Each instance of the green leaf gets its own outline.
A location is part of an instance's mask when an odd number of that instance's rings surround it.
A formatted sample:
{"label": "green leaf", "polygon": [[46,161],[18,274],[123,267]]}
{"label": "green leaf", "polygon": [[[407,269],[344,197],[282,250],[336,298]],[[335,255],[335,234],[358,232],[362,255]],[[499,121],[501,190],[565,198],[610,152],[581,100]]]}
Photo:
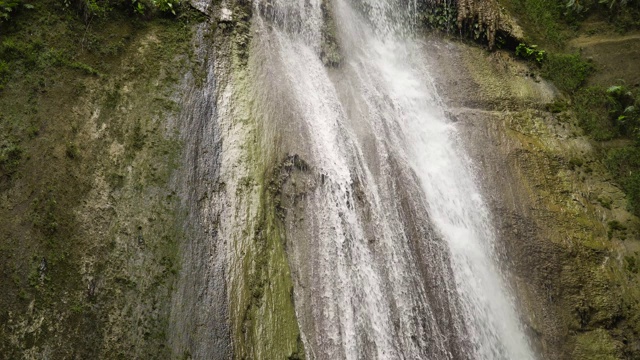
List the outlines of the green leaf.
{"label": "green leaf", "polygon": [[605,91],[609,94],[618,94],[622,92],[622,86],[616,85],[612,86],[611,86]]}

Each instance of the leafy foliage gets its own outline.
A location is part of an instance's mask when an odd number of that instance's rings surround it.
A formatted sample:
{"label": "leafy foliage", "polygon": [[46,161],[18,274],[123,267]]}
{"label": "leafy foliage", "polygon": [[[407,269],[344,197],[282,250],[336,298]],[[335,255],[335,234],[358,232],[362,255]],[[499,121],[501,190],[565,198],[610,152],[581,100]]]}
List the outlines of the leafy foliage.
{"label": "leafy foliage", "polygon": [[610,22],[616,25],[619,29],[624,31],[630,28],[636,28],[640,27],[640,0],[567,0],[565,15],[570,18],[580,20],[585,18],[589,15],[596,12],[606,14]]}
{"label": "leafy foliage", "polygon": [[450,3],[445,3],[447,2],[425,7],[420,11],[420,17],[422,21],[427,27],[445,32],[450,32],[457,28],[457,8]]}
{"label": "leafy foliage", "polygon": [[568,0],[566,4],[567,11],[578,14],[584,14],[597,7],[606,8],[610,10],[617,10],[622,9],[630,5],[637,5],[637,1],[633,0]]}
{"label": "leafy foliage", "polygon": [[546,59],[547,55],[546,51],[538,49],[538,45],[527,45],[521,42],[516,48],[515,55],[527,60],[531,60],[535,61],[539,65],[541,65],[545,59]]}
{"label": "leafy foliage", "polygon": [[640,147],[636,146],[631,146],[616,148],[609,150],[606,162],[608,168],[613,173],[617,180],[622,186],[629,199],[628,203],[630,208],[636,215],[640,214]]}
{"label": "leafy foliage", "polygon": [[11,13],[17,10],[18,6],[22,4],[22,0],[0,0],[0,24],[1,22],[9,20]]}
{"label": "leafy foliage", "polygon": [[136,0],[132,0],[132,5],[135,13],[139,14],[141,15],[145,13],[146,7],[143,1]]}
{"label": "leafy foliage", "polygon": [[103,17],[109,15],[115,8],[128,9],[134,13],[140,15],[149,15],[155,11],[169,14],[176,15],[181,4],[181,0],[63,0],[64,7],[70,9],[78,9],[84,17],[87,23],[93,16]]}
{"label": "leafy foliage", "polygon": [[[604,162],[624,190],[628,198],[629,210],[640,216],[640,92],[630,89],[623,85],[615,85],[608,88],[596,87],[584,87],[585,81],[594,70],[593,66],[576,54],[563,54],[549,53],[542,63],[542,76],[554,82],[559,89],[569,94],[572,100],[572,109],[576,114],[579,124],[591,138],[599,142],[621,139],[604,151]],[[535,48],[527,52],[527,46],[519,46],[518,56],[534,56]]]}
{"label": "leafy foliage", "polygon": [[161,11],[167,13],[171,13],[176,16],[176,10],[179,5],[180,5],[180,1],[178,0],[152,0],[153,3],[155,7],[156,7]]}
{"label": "leafy foliage", "polygon": [[605,151],[605,163],[627,195],[630,208],[636,215],[640,215],[640,114],[638,110],[640,103],[639,96],[625,86],[621,85],[614,85],[606,89],[595,87],[581,89],[574,94],[574,108],[580,124],[587,134],[597,141],[607,141],[615,139],[623,140],[617,145]]}
{"label": "leafy foliage", "polygon": [[418,11],[421,21],[426,27],[449,33],[454,31],[459,32],[462,36],[487,45],[491,49],[496,46],[501,47],[504,43],[504,37],[512,35],[508,31],[509,26],[505,24],[505,18],[499,2],[496,0],[427,0],[418,2]]}
{"label": "leafy foliage", "polygon": [[639,102],[631,91],[624,86],[618,85],[609,87],[606,91],[607,99],[607,107],[609,111],[609,115],[610,119],[621,135],[625,136],[634,137],[639,144],[640,142],[640,119]]}

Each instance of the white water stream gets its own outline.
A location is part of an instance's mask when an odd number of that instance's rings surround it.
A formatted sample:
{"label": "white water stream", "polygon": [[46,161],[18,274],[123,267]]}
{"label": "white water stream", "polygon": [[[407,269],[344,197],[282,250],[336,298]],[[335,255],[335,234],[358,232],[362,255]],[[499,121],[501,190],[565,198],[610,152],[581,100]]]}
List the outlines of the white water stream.
{"label": "white water stream", "polygon": [[472,165],[462,149],[455,124],[448,121],[425,62],[424,51],[434,51],[411,37],[412,5],[398,5],[398,0],[363,0],[354,8],[355,1],[337,0],[328,5],[332,10],[343,57],[339,69],[328,69],[320,60],[322,16],[321,0],[271,0],[268,6],[261,0],[256,4],[258,36],[276,60],[265,71],[285,75],[276,79],[264,77],[264,85],[290,95],[278,101],[296,114],[293,125],[303,128],[304,138],[297,140],[308,155],[307,160],[320,178],[306,200],[304,222],[289,228],[290,256],[295,285],[295,302],[306,352],[313,359],[530,359],[534,358],[494,252],[495,235],[487,208],[474,178]]}

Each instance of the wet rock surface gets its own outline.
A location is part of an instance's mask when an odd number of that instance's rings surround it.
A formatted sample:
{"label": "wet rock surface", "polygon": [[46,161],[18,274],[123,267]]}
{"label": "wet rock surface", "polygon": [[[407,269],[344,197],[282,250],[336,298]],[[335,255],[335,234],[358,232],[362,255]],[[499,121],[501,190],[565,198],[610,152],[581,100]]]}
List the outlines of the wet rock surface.
{"label": "wet rock surface", "polygon": [[[598,161],[590,142],[575,124],[570,113],[550,113],[545,107],[558,95],[550,84],[531,77],[526,65],[501,52],[489,53],[463,45],[431,40],[427,48],[434,46],[441,51],[427,53],[433,63],[442,96],[457,120],[461,140],[475,161],[476,174],[493,209],[493,220],[499,230],[504,266],[512,275],[512,284],[520,299],[520,305],[529,334],[543,359],[578,359],[621,358],[638,355],[637,332],[638,277],[626,269],[625,256],[634,254],[638,247],[638,220],[626,210],[625,196],[612,181],[603,164]],[[613,220],[624,224],[622,234],[610,229]]]}

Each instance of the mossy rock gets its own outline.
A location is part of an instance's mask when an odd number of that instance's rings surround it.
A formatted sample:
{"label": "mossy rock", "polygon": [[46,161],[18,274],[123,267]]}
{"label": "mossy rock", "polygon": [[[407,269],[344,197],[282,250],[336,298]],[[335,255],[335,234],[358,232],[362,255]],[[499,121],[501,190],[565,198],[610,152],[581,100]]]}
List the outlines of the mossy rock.
{"label": "mossy rock", "polygon": [[585,360],[613,360],[620,359],[622,355],[622,343],[613,339],[611,335],[604,329],[598,329],[587,332],[581,334],[576,337],[576,344],[571,358]]}

